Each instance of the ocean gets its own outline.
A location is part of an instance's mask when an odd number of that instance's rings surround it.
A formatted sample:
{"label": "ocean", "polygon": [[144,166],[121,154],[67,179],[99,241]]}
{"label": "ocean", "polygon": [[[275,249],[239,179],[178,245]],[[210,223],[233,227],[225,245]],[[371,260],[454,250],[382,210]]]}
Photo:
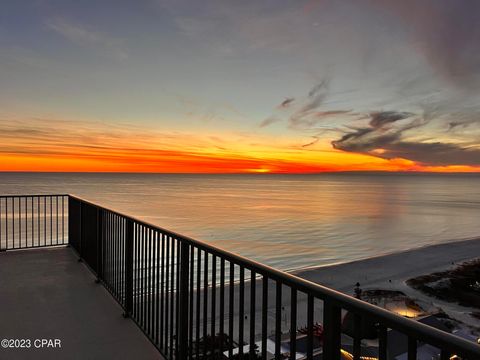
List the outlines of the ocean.
{"label": "ocean", "polygon": [[171,230],[212,244],[283,270],[288,270],[346,262],[423,246],[480,236],[480,174],[386,174],[352,173],[301,175],[248,174],[244,175],[72,173],[0,173],[0,194],[54,194],[71,193]]}

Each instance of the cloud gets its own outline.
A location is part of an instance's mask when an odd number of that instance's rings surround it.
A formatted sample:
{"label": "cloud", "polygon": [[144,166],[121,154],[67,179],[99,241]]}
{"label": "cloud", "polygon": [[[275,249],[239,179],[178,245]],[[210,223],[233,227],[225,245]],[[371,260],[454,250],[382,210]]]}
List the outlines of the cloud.
{"label": "cloud", "polygon": [[415,43],[423,52],[428,60],[438,71],[461,87],[477,86],[480,80],[480,2],[475,0],[452,1],[446,0],[427,0],[423,1],[411,0],[370,0],[375,7],[386,9],[401,19],[411,31],[409,33]]}
{"label": "cloud", "polygon": [[308,96],[303,102],[293,113],[289,118],[289,126],[292,128],[298,128],[311,127],[310,115],[313,115],[314,110],[315,110],[321,106],[327,96],[328,92],[328,80],[323,80],[317,84],[308,92]]}
{"label": "cloud", "polygon": [[409,130],[423,126],[430,121],[428,118],[416,118],[407,123],[403,123],[401,126],[393,127],[394,123],[411,118],[414,114],[408,112],[386,111],[380,111],[369,114],[370,120],[367,127],[353,128],[339,139],[332,141],[332,146],[336,149],[352,152],[368,153],[379,148],[383,148],[389,144],[399,141],[403,132]]}
{"label": "cloud", "polygon": [[385,146],[385,152],[380,156],[388,159],[397,158],[402,158],[407,159],[428,165],[440,166],[451,165],[461,165],[480,166],[480,147],[465,147],[459,144],[455,144],[436,142],[431,143],[423,142],[415,142],[401,141],[391,143]]}
{"label": "cloud", "polygon": [[375,129],[381,128],[393,123],[407,118],[414,114],[406,112],[386,111],[376,112],[371,114],[370,126]]}
{"label": "cloud", "polygon": [[155,149],[176,150],[180,144],[185,151],[197,151],[215,146],[213,142],[200,136],[188,134],[178,134],[174,132],[159,132],[145,129],[140,127],[84,121],[72,121],[47,118],[34,118],[24,119],[2,118],[0,122],[0,137],[2,141],[0,145],[0,151],[15,153],[19,148],[34,154],[40,154],[46,151],[51,152],[82,153],[87,149],[98,149],[104,151],[133,150],[141,150]]}
{"label": "cloud", "polygon": [[121,59],[126,59],[128,55],[124,48],[123,41],[100,32],[93,30],[82,24],[73,23],[63,18],[54,18],[48,20],[46,23],[47,28],[57,33],[71,42],[84,46],[97,46],[107,51],[114,56]]}
{"label": "cloud", "polygon": [[303,148],[308,147],[313,145],[317,143],[320,139],[320,137],[316,135],[311,137],[314,139],[310,142],[302,145]]}
{"label": "cloud", "polygon": [[[450,119],[447,125],[447,130],[450,132],[455,132],[463,130],[470,127],[473,131],[473,125],[477,125],[480,129],[480,112],[475,109],[471,109],[465,108],[460,111],[454,112],[450,115]],[[472,132],[469,133],[472,134]]]}
{"label": "cloud", "polygon": [[400,138],[401,132],[397,131],[389,133],[378,134],[374,128],[368,127],[370,128],[359,128],[342,136],[339,140],[332,141],[332,146],[337,149],[350,152],[369,153],[373,150],[384,147],[391,143],[396,141]]}
{"label": "cloud", "polygon": [[449,131],[452,130],[459,128],[466,128],[471,125],[474,124],[480,124],[480,119],[469,119],[467,120],[460,120],[450,121],[448,124],[448,129]]}
{"label": "cloud", "polygon": [[281,108],[285,108],[291,105],[292,103],[295,99],[296,98],[286,98],[280,105]]}
{"label": "cloud", "polygon": [[266,127],[274,123],[281,121],[281,119],[277,117],[271,116],[262,121],[259,126],[260,128]]}
{"label": "cloud", "polygon": [[259,127],[265,127],[269,125],[286,119],[288,123],[288,127],[292,129],[302,130],[309,129],[313,127],[325,118],[345,114],[351,111],[349,110],[340,110],[318,111],[318,110],[322,105],[328,94],[328,87],[329,81],[324,79],[310,89],[306,97],[297,99],[293,97],[289,97],[276,106],[276,113],[261,122]]}
{"label": "cloud", "polygon": [[[451,143],[404,140],[403,136],[406,131],[419,128],[429,123],[433,116],[431,110],[425,110],[423,116],[419,117],[412,113],[391,111],[375,112],[370,114],[370,120],[367,127],[353,128],[339,139],[332,141],[332,146],[336,149],[348,152],[367,154],[386,159],[403,158],[430,166],[460,165],[475,166],[480,165],[480,147]],[[398,126],[393,125],[404,120],[409,121]]]}

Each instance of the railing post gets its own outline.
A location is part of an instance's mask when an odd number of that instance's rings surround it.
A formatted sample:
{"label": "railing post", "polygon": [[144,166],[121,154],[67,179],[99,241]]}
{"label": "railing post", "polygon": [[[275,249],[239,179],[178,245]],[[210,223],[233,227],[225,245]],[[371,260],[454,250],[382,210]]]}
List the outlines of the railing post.
{"label": "railing post", "polygon": [[341,355],[340,356],[341,340],[341,309],[330,301],[325,299],[324,304],[324,326],[323,349],[323,359],[328,360],[339,360]]}
{"label": "railing post", "polygon": [[[78,222],[79,226],[78,227],[79,231],[79,235],[78,239],[79,239],[78,249],[77,249],[79,257],[77,262],[82,262],[83,250],[82,252],[83,238],[83,202],[79,201],[79,217]],[[45,200],[46,202],[46,197]]]}
{"label": "railing post", "polygon": [[99,208],[97,208],[97,278],[95,282],[99,284],[103,277],[103,252],[102,254],[103,246],[104,233],[103,230],[103,211]]}
{"label": "railing post", "polygon": [[379,354],[378,359],[381,360],[387,360],[387,338],[388,338],[387,334],[387,330],[386,326],[382,325],[380,325],[378,330],[379,346]]}
{"label": "railing post", "polygon": [[124,317],[128,317],[132,314],[133,302],[133,252],[134,230],[134,222],[130,219],[126,219],[126,228],[125,251],[125,308]]}
{"label": "railing post", "polygon": [[181,360],[186,360],[188,355],[188,337],[189,307],[188,309],[189,299],[188,287],[189,279],[189,245],[186,241],[181,241],[180,275],[179,298],[179,311],[178,344],[178,358]]}

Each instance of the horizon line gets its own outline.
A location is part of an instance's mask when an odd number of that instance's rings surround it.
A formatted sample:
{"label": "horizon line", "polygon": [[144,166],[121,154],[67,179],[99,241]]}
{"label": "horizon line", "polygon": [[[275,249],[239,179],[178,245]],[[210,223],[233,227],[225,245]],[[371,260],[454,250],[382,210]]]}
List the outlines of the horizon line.
{"label": "horizon line", "polygon": [[480,171],[432,171],[410,170],[357,170],[306,172],[223,172],[162,172],[136,171],[48,171],[26,170],[16,170],[12,171],[6,170],[0,170],[0,174],[141,174],[164,175],[257,175],[261,176],[270,175],[311,175],[334,174],[435,174],[441,174],[450,175],[461,174],[480,175]]}

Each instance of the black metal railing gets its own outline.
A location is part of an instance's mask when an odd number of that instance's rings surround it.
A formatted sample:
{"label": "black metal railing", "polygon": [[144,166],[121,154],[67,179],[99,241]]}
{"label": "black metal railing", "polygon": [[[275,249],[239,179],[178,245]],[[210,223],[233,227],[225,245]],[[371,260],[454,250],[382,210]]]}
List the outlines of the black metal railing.
{"label": "black metal railing", "polygon": [[[439,359],[447,359],[454,354],[473,360],[480,359],[480,346],[413,320],[408,319],[349,296],[196,240],[172,232],[70,195],[69,206],[70,243],[124,308],[125,314],[133,319],[167,359],[259,358],[296,359],[303,355],[307,359],[313,359],[317,352],[323,352],[323,359],[364,358],[362,343],[362,328],[369,324],[375,327],[378,335],[377,358],[389,359],[389,330],[395,330],[404,336],[409,360],[417,358],[417,348],[424,343],[438,348]],[[353,328],[348,337],[342,336],[346,331],[342,325],[342,316],[347,311],[353,316]],[[319,334],[319,323],[323,323],[323,331]]]}
{"label": "black metal railing", "polygon": [[[7,249],[66,243],[68,234],[68,242],[124,309],[124,315],[132,318],[166,359],[295,359],[300,358],[315,359],[319,353],[325,359],[369,359],[363,339],[365,326],[374,328],[376,342],[374,358],[392,359],[393,331],[403,337],[409,360],[416,359],[418,348],[426,343],[436,347],[439,359],[448,359],[454,354],[470,360],[480,359],[480,347],[476,344],[410,319],[405,318],[380,308],[325,287],[196,240],[178,234],[73,196],[54,195],[37,197],[22,197],[14,203],[11,197],[0,197],[1,225],[8,224],[10,230],[14,218],[17,225],[18,201],[23,202],[20,213],[27,208],[28,219],[35,218],[34,225],[25,225],[22,214],[22,225],[31,230],[30,240],[45,232],[58,241],[37,241],[19,241],[22,231],[1,232]],[[346,312],[351,320],[351,328],[345,328]],[[56,232],[55,219],[62,225],[62,231]],[[57,213],[54,209],[61,204],[62,211]],[[39,219],[46,225],[37,226]]]}
{"label": "black metal railing", "polygon": [[0,196],[0,251],[50,246],[60,245],[64,245],[68,243],[68,195],[31,195],[27,196],[15,195],[9,196]]}

